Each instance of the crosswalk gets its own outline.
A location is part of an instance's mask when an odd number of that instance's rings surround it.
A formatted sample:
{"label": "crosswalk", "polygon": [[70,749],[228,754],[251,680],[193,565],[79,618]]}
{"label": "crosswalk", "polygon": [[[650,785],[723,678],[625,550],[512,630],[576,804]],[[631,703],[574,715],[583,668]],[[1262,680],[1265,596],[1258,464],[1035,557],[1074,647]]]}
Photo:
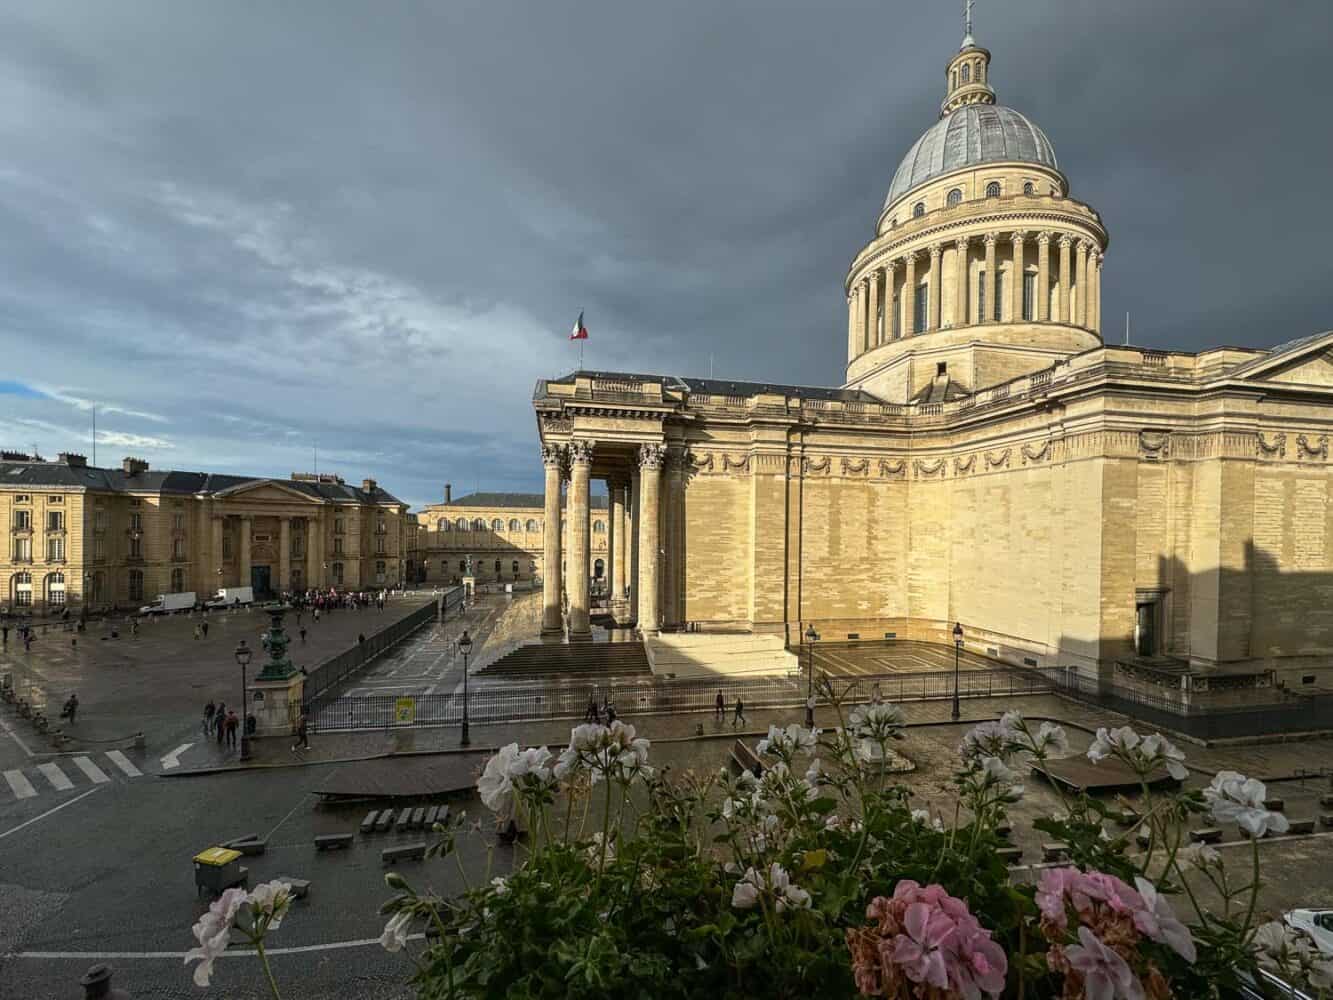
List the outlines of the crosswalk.
{"label": "crosswalk", "polygon": [[9,769],[2,772],[3,782],[0,786],[0,805],[8,798],[12,800],[30,799],[44,793],[70,791],[81,785],[99,785],[113,782],[112,774],[129,779],[141,777],[144,772],[120,750],[112,750],[101,754],[80,755],[36,764],[28,768]]}

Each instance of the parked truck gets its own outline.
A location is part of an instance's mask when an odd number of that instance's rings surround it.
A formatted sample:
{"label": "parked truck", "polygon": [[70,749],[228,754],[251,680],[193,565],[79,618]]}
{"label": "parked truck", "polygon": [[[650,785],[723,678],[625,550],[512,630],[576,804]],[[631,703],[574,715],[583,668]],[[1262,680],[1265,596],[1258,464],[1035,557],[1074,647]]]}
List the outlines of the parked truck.
{"label": "parked truck", "polygon": [[212,609],[229,608],[235,606],[248,606],[254,602],[254,596],[253,587],[249,586],[220,588],[213,597],[205,603],[206,607]]}
{"label": "parked truck", "polygon": [[156,596],[152,603],[139,608],[139,615],[157,615],[190,610],[196,606],[196,592],[179,592],[181,593],[160,594]]}

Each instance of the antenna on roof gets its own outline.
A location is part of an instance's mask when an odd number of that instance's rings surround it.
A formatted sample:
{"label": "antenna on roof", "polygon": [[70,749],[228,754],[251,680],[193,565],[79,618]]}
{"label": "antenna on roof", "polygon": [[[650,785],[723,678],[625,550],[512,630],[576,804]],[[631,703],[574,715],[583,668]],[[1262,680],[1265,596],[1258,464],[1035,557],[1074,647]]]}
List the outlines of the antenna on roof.
{"label": "antenna on roof", "polygon": [[1125,335],[1124,346],[1130,346],[1130,314],[1128,310],[1126,313]]}
{"label": "antenna on roof", "polygon": [[92,452],[93,466],[97,467],[96,448],[96,405],[92,405]]}
{"label": "antenna on roof", "polygon": [[315,442],[313,446],[313,450],[314,472],[317,478],[318,474],[318,455],[317,442]]}
{"label": "antenna on roof", "polygon": [[709,364],[709,375],[710,381],[714,376],[714,357],[712,353],[710,353]]}

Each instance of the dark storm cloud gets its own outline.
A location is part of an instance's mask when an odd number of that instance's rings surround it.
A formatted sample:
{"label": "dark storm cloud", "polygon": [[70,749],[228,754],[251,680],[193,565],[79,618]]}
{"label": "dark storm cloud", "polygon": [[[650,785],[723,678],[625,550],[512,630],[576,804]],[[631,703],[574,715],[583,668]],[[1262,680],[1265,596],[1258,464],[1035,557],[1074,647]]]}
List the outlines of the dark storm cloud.
{"label": "dark storm cloud", "polygon": [[[16,5],[0,8],[0,321],[0,442],[55,451],[87,441],[90,400],[100,401],[99,459],[137,448],[158,464],[280,474],[312,465],[377,478],[414,502],[437,498],[443,481],[494,488],[540,488],[529,399],[535,379],[574,367],[566,331],[580,307],[587,310],[589,364],[607,367],[811,382],[838,383],[845,340],[844,269],[868,237],[898,159],[937,115],[945,62],[961,38],[959,3],[616,2],[149,3]],[[1132,310],[1136,342],[1190,350],[1217,343],[1266,345],[1331,326],[1327,234],[1330,229],[1327,47],[1333,36],[1327,0],[1266,3],[980,1],[976,37],[994,53],[992,80],[1002,101],[1028,113],[1051,137],[1075,195],[1100,210],[1113,236],[1104,276],[1104,326],[1112,337]]]}

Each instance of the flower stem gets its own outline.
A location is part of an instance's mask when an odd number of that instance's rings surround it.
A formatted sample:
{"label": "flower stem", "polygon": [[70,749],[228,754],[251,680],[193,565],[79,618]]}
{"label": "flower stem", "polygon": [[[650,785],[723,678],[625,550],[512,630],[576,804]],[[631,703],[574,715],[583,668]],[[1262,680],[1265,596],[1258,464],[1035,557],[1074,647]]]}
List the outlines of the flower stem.
{"label": "flower stem", "polygon": [[1259,887],[1260,883],[1259,874],[1260,863],[1259,858],[1259,841],[1260,837],[1257,833],[1251,835],[1252,843],[1252,850],[1253,872],[1250,899],[1242,931],[1242,940],[1248,934],[1256,906]]}
{"label": "flower stem", "polygon": [[268,982],[270,989],[275,1000],[281,1000],[281,996],[271,970],[262,939],[257,939],[255,943],[257,954],[260,960]]}

